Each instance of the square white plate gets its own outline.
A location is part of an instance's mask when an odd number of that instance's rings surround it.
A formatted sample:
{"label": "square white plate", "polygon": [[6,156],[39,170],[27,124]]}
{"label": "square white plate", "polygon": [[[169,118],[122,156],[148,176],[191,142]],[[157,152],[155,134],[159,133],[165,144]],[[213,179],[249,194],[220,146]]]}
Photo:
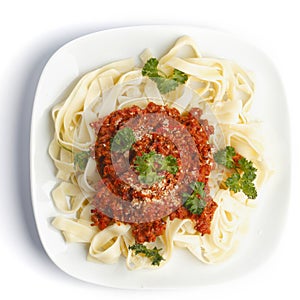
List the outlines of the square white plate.
{"label": "square white plate", "polygon": [[[208,285],[232,279],[242,275],[263,263],[271,254],[278,241],[285,217],[289,198],[290,167],[289,154],[290,148],[287,109],[282,85],[277,72],[267,56],[253,46],[227,33],[202,28],[179,26],[141,26],[115,29],[93,33],[74,40],[61,47],[51,58],[45,67],[38,85],[33,109],[31,135],[31,183],[33,207],[39,234],[43,245],[49,256],[57,266],[70,275],[82,280],[106,286],[125,288],[169,288]],[[53,126],[50,112],[54,104],[61,100],[80,76],[91,70],[113,61],[130,57],[138,58],[139,54],[146,48],[150,48],[155,56],[159,57],[171,47],[177,38],[183,35],[189,35],[194,39],[202,54],[217,57],[222,57],[233,60],[255,74],[256,82],[256,92],[252,111],[257,119],[263,120],[266,130],[266,153],[272,162],[275,172],[259,196],[259,205],[252,220],[250,230],[238,252],[227,262],[217,265],[204,265],[186,251],[178,249],[168,264],[159,270],[128,271],[125,265],[125,259],[114,265],[106,265],[86,261],[87,249],[84,244],[66,244],[62,236],[50,223],[53,217],[59,213],[53,205],[50,194],[56,182],[54,165],[47,153],[48,147],[53,135]]]}

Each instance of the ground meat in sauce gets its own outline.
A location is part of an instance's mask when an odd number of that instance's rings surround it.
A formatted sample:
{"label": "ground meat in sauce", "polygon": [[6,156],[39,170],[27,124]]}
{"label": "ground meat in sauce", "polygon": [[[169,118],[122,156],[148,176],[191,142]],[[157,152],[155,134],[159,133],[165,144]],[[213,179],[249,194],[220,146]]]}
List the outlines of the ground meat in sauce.
{"label": "ground meat in sauce", "polygon": [[[186,115],[181,115],[177,109],[159,105],[150,102],[145,109],[135,106],[115,111],[93,126],[99,130],[94,152],[98,171],[102,179],[98,185],[97,194],[93,202],[92,219],[93,225],[102,230],[115,222],[121,222],[131,224],[133,234],[137,243],[151,242],[155,241],[156,237],[164,233],[166,226],[165,218],[169,216],[171,220],[178,218],[182,219],[189,218],[195,222],[195,229],[202,234],[209,234],[211,221],[217,205],[209,195],[208,179],[213,163],[211,147],[208,141],[210,135],[214,132],[214,128],[208,124],[207,120],[201,120],[202,110],[194,107]],[[139,182],[137,173],[134,168],[135,158],[151,151],[166,156],[171,155],[176,158],[179,171],[175,174],[165,172],[162,181],[146,187]],[[182,193],[191,192],[189,184],[194,181],[200,181],[205,183],[206,199],[207,205],[199,216],[191,213],[182,205]],[[133,130],[136,140],[129,151],[122,153],[111,152],[111,140],[119,130],[128,126]]]}

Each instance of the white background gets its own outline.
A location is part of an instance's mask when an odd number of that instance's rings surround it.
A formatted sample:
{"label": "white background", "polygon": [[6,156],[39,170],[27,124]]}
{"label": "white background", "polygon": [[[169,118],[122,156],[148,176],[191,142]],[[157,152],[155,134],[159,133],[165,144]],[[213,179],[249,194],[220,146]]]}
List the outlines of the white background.
{"label": "white background", "polygon": [[[297,155],[300,151],[298,125],[299,113],[300,59],[300,23],[299,10],[296,5],[298,1],[255,1],[212,0],[156,1],[74,1],[28,1],[2,1],[0,15],[0,104],[0,136],[1,140],[0,155],[1,162],[0,173],[1,190],[0,227],[1,238],[0,257],[1,293],[9,299],[29,296],[28,299],[61,299],[66,298],[73,299],[110,298],[121,297],[125,299],[153,299],[159,297],[196,297],[210,299],[242,299],[286,297],[287,291],[294,293],[289,299],[299,299],[299,269],[300,265],[299,244],[299,213],[300,209],[298,188],[300,181],[298,169],[300,161]],[[65,43],[84,34],[110,28],[146,24],[158,24],[195,25],[228,31],[254,44],[270,57],[281,76],[285,88],[290,116],[292,159],[292,171],[291,194],[281,201],[289,201],[289,210],[286,224],[278,246],[268,260],[256,270],[238,279],[223,284],[191,289],[144,291],[132,291],[107,288],[85,283],[73,278],[59,270],[46,255],[39,240],[33,217],[30,194],[29,163],[29,137],[31,112],[36,86],[43,67],[52,54]],[[289,160],[290,153],[286,152]]]}

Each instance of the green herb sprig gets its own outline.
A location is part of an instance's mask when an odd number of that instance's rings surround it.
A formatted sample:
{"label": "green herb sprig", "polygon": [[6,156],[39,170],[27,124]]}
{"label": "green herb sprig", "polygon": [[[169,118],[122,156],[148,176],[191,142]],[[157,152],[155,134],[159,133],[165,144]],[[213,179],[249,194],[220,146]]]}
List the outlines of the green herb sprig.
{"label": "green herb sprig", "polygon": [[[74,168],[76,169],[77,165],[79,169],[83,171],[84,170],[85,170],[88,160],[91,154],[91,151],[80,151],[82,152],[77,152],[74,156],[73,163],[74,161]],[[65,150],[73,154],[73,151],[65,146],[61,143],[58,140],[59,145]]]}
{"label": "green herb sprig", "polygon": [[140,172],[138,177],[140,182],[150,185],[163,179],[165,177],[160,175],[159,176],[159,172],[166,171],[174,175],[178,172],[178,166],[176,158],[171,155],[167,156],[164,156],[155,152],[156,151],[152,151],[148,153],[145,153],[141,156],[136,156],[134,163],[134,166],[137,172]]}
{"label": "green herb sprig", "polygon": [[136,243],[136,244],[129,246],[129,250],[133,250],[135,253],[135,255],[141,254],[147,257],[151,260],[151,264],[154,265],[159,266],[162,260],[165,260],[161,254],[159,254],[159,251],[163,250],[160,247],[159,250],[156,246],[152,249],[147,248],[146,246],[142,244]]}
{"label": "green herb sprig", "polygon": [[207,203],[205,200],[206,194],[204,190],[205,184],[202,182],[195,182],[190,185],[190,186],[193,190],[192,194],[187,193],[183,193],[183,198],[184,202],[183,206],[188,209],[191,213],[199,215],[202,213]]}
{"label": "green herb sprig", "polygon": [[82,152],[77,152],[74,156],[74,167],[78,166],[79,169],[83,171],[84,170],[85,170],[88,160],[91,155],[91,152],[89,151],[80,151]]}
{"label": "green herb sprig", "polygon": [[[233,147],[227,146],[226,148],[217,152],[214,156],[214,160],[218,163],[233,171],[232,175],[228,177],[225,181],[225,185],[232,191],[236,193],[237,192],[241,191],[249,198],[254,200],[257,196],[257,191],[253,182],[256,177],[256,173],[257,169],[253,165],[253,163],[242,156],[238,155]],[[234,159],[235,156],[239,159]]]}
{"label": "green herb sprig", "polygon": [[158,67],[159,61],[155,58],[150,58],[146,63],[143,68],[142,71],[142,75],[148,77],[157,84],[157,86],[161,94],[165,94],[174,90],[181,84],[183,84],[187,81],[188,77],[185,73],[177,69],[174,69],[173,73],[171,75],[167,76],[165,73],[158,69]]}
{"label": "green herb sprig", "polygon": [[111,149],[114,153],[115,152],[123,153],[130,149],[132,145],[136,140],[132,129],[128,127],[125,127],[125,128],[118,130],[114,137],[112,138],[111,145]]}

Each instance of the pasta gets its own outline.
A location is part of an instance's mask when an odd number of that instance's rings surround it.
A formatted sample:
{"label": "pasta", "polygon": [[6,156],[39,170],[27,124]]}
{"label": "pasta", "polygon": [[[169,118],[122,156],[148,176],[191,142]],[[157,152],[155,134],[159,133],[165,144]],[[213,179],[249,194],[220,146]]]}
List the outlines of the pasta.
{"label": "pasta", "polygon": [[[224,59],[203,57],[191,37],[183,36],[178,39],[173,46],[159,61],[160,70],[165,74],[171,74],[175,68],[188,76],[186,82],[163,96],[156,82],[142,75],[142,67],[135,65],[134,59],[127,59],[109,64],[84,75],[67,98],[52,109],[55,133],[49,148],[49,153],[57,169],[56,177],[61,181],[53,190],[52,195],[53,201],[59,213],[54,217],[52,225],[61,231],[67,242],[86,243],[89,247],[87,260],[110,264],[115,263],[124,255],[128,269],[157,268],[146,255],[137,255],[131,246],[135,243],[132,224],[121,221],[113,223],[101,230],[96,226],[92,226],[93,222],[91,218],[93,203],[101,177],[98,171],[94,153],[97,136],[95,129],[97,122],[113,112],[136,105],[143,109],[152,101],[157,105],[165,105],[176,108],[181,114],[195,107],[203,108],[203,116],[216,128],[210,142],[218,149],[228,146],[234,147],[239,154],[252,161],[257,171],[255,185],[259,190],[269,175],[263,155],[263,146],[259,134],[260,122],[252,121],[250,113],[255,87],[251,74],[233,62]],[[235,252],[240,238],[256,203],[256,199],[251,199],[241,192],[235,193],[220,183],[224,175],[215,170],[211,172],[208,180],[213,201],[217,204],[210,225],[210,234],[202,234],[195,229],[193,220],[186,218],[172,218],[165,216],[165,231],[153,241],[143,243],[151,248],[160,249],[163,259],[159,265],[160,268],[171,259],[172,253],[176,247],[184,248],[202,262],[210,264],[220,262],[229,257]],[[140,55],[141,65],[145,65],[152,56],[151,50],[147,49]],[[84,166],[79,165],[84,161]]]}

